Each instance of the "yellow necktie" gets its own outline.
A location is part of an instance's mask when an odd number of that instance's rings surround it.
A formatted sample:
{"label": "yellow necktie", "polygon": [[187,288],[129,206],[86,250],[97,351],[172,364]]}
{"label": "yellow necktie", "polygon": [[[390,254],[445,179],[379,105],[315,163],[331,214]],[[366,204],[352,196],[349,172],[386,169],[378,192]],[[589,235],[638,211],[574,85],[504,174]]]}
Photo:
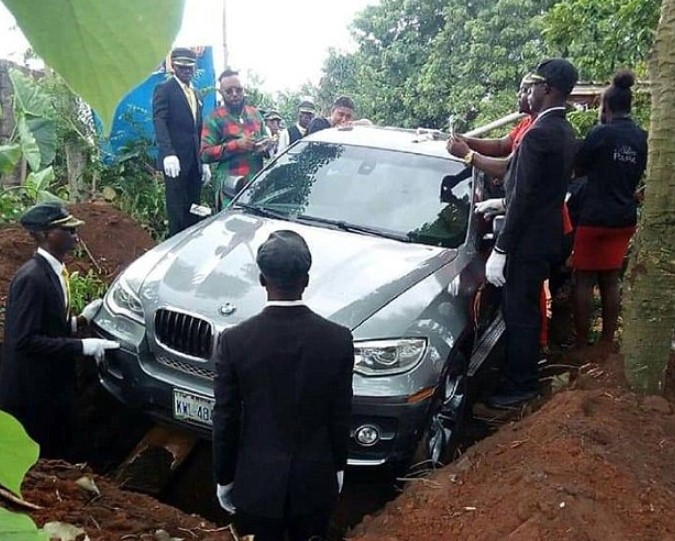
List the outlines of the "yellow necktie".
{"label": "yellow necktie", "polygon": [[194,119],[196,119],[196,115],[197,107],[196,97],[194,91],[191,87],[187,86],[186,85],[185,90],[191,110]]}
{"label": "yellow necktie", "polygon": [[64,264],[61,270],[61,276],[63,277],[65,285],[65,302],[66,314],[68,316],[71,299],[71,295],[69,279],[69,273]]}

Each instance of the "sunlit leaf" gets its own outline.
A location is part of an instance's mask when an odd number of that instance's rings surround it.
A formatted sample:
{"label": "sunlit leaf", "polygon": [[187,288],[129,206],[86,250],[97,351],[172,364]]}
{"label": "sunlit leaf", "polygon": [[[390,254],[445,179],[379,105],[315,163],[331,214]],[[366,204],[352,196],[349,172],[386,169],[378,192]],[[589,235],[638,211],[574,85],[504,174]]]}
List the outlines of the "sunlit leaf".
{"label": "sunlit leaf", "polygon": [[27,177],[25,183],[25,187],[35,193],[42,191],[47,190],[56,177],[52,166],[51,166],[39,171],[30,173]]}
{"label": "sunlit leaf", "polygon": [[89,0],[3,0],[36,53],[67,82],[70,87],[95,109],[101,117],[107,132],[110,128],[116,106],[121,98],[155,69],[168,52],[180,27],[184,0],[117,0],[113,2],[93,2]]}
{"label": "sunlit leaf", "polygon": [[55,112],[51,98],[39,85],[32,77],[16,69],[10,69],[9,74],[12,85],[14,100],[14,110],[29,117],[49,117],[54,116]]}
{"label": "sunlit leaf", "polygon": [[54,120],[46,118],[37,118],[33,119],[27,119],[27,124],[37,143],[40,153],[40,160],[41,167],[45,167],[52,163],[56,155],[57,139],[57,126]]}
{"label": "sunlit leaf", "polygon": [[[37,461],[39,453],[39,445],[30,438],[21,424],[12,416],[0,409],[0,484],[18,496],[22,496],[20,490],[22,481],[26,473]],[[0,539],[4,539],[1,534]],[[0,524],[3,524],[2,518]]]}
{"label": "sunlit leaf", "polygon": [[0,538],[3,541],[48,541],[48,535],[38,529],[32,520],[28,515],[18,513],[14,513],[0,507]]}
{"label": "sunlit leaf", "polygon": [[16,144],[12,144],[10,145],[0,145],[0,174],[5,174],[12,171],[20,159],[22,154],[20,145]]}
{"label": "sunlit leaf", "polygon": [[19,138],[19,143],[22,153],[28,164],[33,171],[37,171],[39,169],[41,161],[40,149],[34,136],[29,127],[25,116],[22,114],[15,117],[17,131]]}

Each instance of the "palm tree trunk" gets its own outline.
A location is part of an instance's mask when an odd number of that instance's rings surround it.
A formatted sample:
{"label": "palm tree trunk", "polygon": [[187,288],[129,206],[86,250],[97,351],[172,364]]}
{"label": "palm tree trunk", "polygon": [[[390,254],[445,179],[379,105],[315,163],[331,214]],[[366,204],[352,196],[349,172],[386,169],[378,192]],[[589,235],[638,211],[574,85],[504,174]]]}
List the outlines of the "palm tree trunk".
{"label": "palm tree trunk", "polygon": [[642,392],[649,393],[663,392],[665,370],[672,351],[675,325],[675,92],[675,63],[672,58],[675,47],[675,0],[663,0],[660,20],[655,39],[654,50],[650,67],[652,84],[652,102],[646,194],[633,256],[625,284],[627,291],[626,295],[623,342],[624,366],[627,378],[633,387]]}

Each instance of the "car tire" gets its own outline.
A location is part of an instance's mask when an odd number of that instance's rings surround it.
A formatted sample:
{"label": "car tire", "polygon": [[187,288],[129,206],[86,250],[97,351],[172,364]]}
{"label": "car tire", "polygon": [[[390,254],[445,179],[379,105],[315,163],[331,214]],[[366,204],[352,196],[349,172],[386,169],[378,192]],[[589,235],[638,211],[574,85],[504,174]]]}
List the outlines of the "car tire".
{"label": "car tire", "polygon": [[410,468],[414,470],[419,468],[426,469],[440,467],[452,461],[460,443],[462,430],[468,413],[467,402],[467,377],[463,374],[459,374],[448,371],[445,375],[431,406],[427,418],[424,430],[410,462]]}

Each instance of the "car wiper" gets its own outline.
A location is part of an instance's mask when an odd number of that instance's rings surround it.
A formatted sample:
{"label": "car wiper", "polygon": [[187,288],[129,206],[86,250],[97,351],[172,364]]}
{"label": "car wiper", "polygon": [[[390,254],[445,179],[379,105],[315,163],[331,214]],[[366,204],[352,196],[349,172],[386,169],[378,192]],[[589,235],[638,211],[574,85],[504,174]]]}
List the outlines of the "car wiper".
{"label": "car wiper", "polygon": [[411,242],[410,236],[406,233],[401,233],[383,229],[351,223],[341,220],[336,220],[302,214],[295,217],[299,221],[304,221],[328,225],[332,226],[344,231],[362,233],[405,242]]}
{"label": "car wiper", "polygon": [[268,208],[251,205],[243,203],[235,203],[234,206],[236,208],[242,208],[250,212],[259,216],[289,221],[291,218],[290,216],[274,210]]}

